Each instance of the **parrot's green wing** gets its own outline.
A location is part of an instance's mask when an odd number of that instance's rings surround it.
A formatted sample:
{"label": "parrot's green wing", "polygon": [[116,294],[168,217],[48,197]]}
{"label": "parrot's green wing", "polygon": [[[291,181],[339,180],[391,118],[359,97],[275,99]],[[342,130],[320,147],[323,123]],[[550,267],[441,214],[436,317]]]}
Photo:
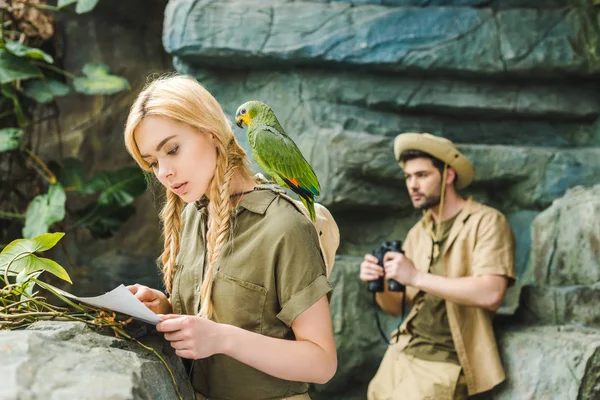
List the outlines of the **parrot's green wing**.
{"label": "parrot's green wing", "polygon": [[264,125],[257,128],[253,136],[253,143],[250,143],[254,151],[256,160],[263,169],[274,178],[275,175],[282,180],[295,192],[302,197],[309,197],[311,198],[320,194],[320,187],[318,179],[311,166],[306,160],[297,146],[291,138],[278,132],[275,128]]}

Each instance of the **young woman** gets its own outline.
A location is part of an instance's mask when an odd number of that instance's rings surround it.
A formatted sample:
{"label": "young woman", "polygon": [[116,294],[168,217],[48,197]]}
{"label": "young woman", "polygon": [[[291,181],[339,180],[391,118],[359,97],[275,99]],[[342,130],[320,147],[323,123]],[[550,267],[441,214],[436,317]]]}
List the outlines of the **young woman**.
{"label": "young woman", "polygon": [[310,221],[277,192],[259,187],[247,164],[246,154],[236,140],[229,121],[215,98],[192,77],[173,76],[155,80],[139,94],[130,111],[124,133],[126,148],[142,169],[152,171],[166,190],[166,203],[161,213],[165,247],[161,257],[165,285],[169,294],[137,284],[129,289],[153,311],[163,318],[156,328],[162,332],[180,357],[193,360],[191,378],[198,398],[239,399],[307,399],[308,382],[325,383],[335,374],[337,359],[331,324],[328,297],[331,287],[325,276],[325,268],[316,231]]}

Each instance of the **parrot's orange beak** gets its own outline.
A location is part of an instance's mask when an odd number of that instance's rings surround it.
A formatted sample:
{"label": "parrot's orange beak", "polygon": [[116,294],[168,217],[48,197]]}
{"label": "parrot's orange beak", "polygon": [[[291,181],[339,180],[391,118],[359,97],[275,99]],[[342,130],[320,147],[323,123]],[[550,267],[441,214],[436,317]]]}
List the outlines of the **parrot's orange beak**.
{"label": "parrot's orange beak", "polygon": [[248,114],[244,114],[246,115],[240,115],[236,117],[236,125],[241,128],[243,128],[245,124],[246,126],[249,125],[249,119],[250,119]]}

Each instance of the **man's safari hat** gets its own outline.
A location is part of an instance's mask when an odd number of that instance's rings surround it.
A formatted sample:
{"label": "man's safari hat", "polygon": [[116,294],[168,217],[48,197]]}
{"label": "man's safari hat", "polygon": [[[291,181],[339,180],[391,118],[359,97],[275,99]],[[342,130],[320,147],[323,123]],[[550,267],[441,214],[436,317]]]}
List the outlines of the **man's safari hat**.
{"label": "man's safari hat", "polygon": [[475,173],[474,165],[461,153],[457,149],[451,141],[445,138],[435,136],[428,133],[404,133],[397,136],[394,141],[394,152],[396,159],[403,168],[404,166],[400,159],[401,154],[405,151],[410,150],[418,150],[431,155],[445,163],[455,171],[458,175],[458,179],[456,185],[457,189],[462,189],[470,185],[473,180]]}

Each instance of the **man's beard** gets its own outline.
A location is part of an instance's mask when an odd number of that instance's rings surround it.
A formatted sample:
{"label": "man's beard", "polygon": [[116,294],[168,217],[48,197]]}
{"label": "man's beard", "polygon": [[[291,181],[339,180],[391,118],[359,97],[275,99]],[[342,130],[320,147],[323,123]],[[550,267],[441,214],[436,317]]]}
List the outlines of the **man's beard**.
{"label": "man's beard", "polygon": [[415,206],[416,209],[425,210],[427,210],[440,204],[440,199],[441,199],[440,195],[432,195],[430,196],[425,196],[424,199],[423,203],[421,205]]}

